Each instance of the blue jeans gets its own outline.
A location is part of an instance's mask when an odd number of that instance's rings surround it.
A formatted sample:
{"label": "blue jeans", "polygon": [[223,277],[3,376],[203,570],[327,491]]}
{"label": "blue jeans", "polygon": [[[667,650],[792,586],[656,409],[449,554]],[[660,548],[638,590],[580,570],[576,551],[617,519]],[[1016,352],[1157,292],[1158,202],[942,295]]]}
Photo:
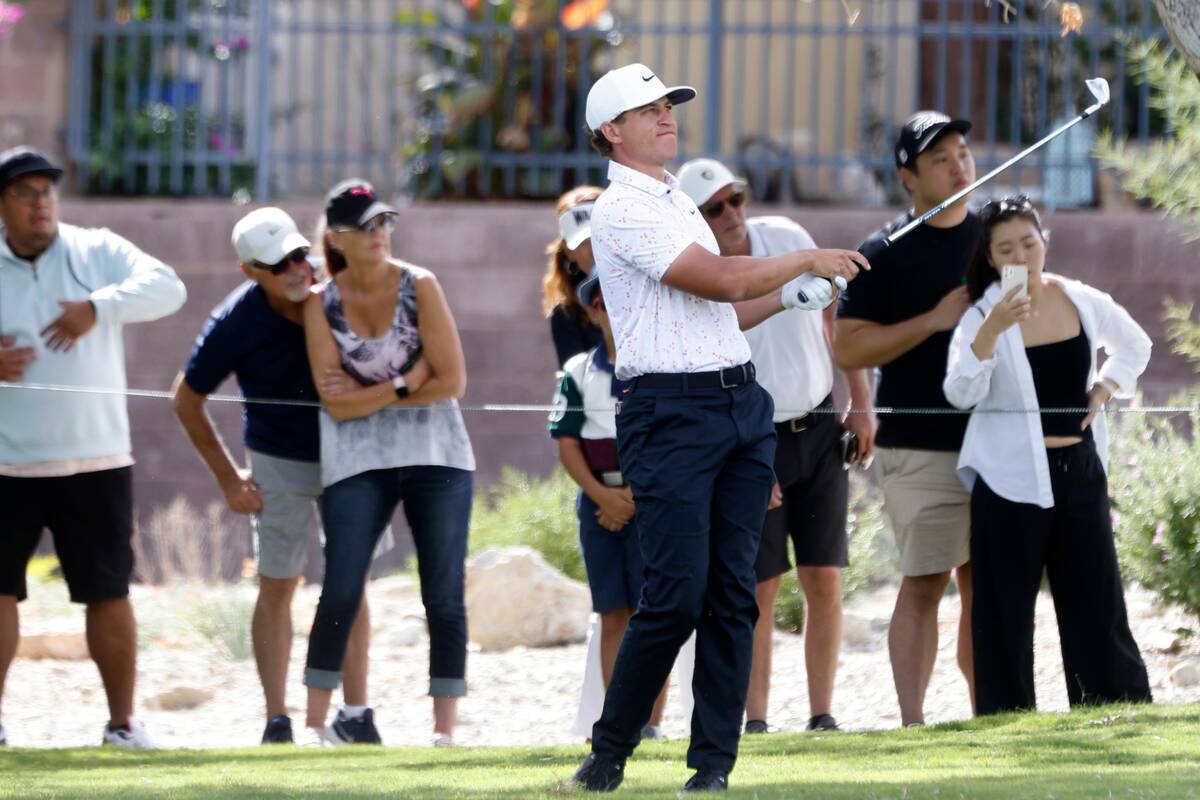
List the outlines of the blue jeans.
{"label": "blue jeans", "polygon": [[416,547],[421,592],[430,638],[430,695],[456,697],[465,695],[467,629],[464,599],[465,560],[473,489],[473,472],[442,466],[412,466],[368,471],[347,478],[326,488],[321,500],[325,535],[325,574],[309,643],[305,684],[317,688],[336,688],[339,683],[350,631],[359,607],[375,543],[401,501]]}

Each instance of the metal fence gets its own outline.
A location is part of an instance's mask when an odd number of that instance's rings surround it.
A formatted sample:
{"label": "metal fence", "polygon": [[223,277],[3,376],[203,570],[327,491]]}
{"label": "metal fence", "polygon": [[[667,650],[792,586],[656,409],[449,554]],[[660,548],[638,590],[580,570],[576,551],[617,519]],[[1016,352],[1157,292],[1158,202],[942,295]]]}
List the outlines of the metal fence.
{"label": "metal fence", "polygon": [[[343,176],[363,175],[389,194],[442,198],[545,198],[579,183],[603,181],[604,163],[588,146],[581,124],[587,88],[607,68],[636,60],[649,64],[668,82],[691,83],[699,99],[679,108],[682,157],[716,155],[749,176],[758,199],[875,206],[898,198],[890,147],[898,122],[916,108],[934,107],[974,120],[973,145],[980,170],[990,168],[1079,109],[1085,76],[1102,75],[1112,82],[1114,99],[1100,123],[1140,141],[1167,134],[1151,105],[1149,89],[1128,75],[1125,36],[1164,38],[1151,0],[1083,1],[1084,28],[1063,38],[1059,21],[1042,0],[1012,1],[1019,13],[1005,22],[1001,2],[967,0],[338,0],[72,0],[69,147],[81,191],[94,194],[231,195],[248,200],[320,193]],[[1054,206],[1084,206],[1095,199],[1095,164],[1088,153],[1098,128],[1078,126],[1005,179]]]}

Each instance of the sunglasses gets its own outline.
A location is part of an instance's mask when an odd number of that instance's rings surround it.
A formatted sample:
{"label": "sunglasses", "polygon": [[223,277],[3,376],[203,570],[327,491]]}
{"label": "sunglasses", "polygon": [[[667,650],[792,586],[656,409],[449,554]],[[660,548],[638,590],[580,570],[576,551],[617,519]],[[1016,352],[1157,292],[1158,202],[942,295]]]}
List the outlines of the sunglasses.
{"label": "sunglasses", "polygon": [[254,260],[251,265],[255,268],[265,270],[274,276],[278,276],[286,272],[294,263],[307,263],[308,256],[309,252],[308,248],[299,248],[285,256],[282,260],[273,264],[265,264]]}
{"label": "sunglasses", "polygon": [[709,219],[717,219],[723,214],[726,204],[735,209],[740,207],[745,201],[745,192],[738,192],[731,195],[723,201],[719,201],[706,206],[702,211]]}
{"label": "sunglasses", "polygon": [[385,213],[377,216],[358,226],[344,226],[333,228],[334,231],[339,233],[356,232],[361,232],[372,234],[381,228],[390,235],[396,229],[396,219],[395,215]]}
{"label": "sunglasses", "polygon": [[989,219],[1009,214],[1033,211],[1033,204],[1029,197],[1022,194],[989,201],[979,211],[980,218]]}

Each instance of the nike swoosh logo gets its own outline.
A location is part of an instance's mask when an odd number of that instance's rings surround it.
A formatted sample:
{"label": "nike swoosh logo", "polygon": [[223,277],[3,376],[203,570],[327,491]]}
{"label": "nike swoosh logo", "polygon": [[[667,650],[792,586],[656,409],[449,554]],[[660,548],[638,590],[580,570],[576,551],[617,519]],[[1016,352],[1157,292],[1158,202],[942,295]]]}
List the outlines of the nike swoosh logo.
{"label": "nike swoosh logo", "polygon": [[652,73],[651,75],[642,77],[642,80],[646,82],[653,80],[655,76]]}

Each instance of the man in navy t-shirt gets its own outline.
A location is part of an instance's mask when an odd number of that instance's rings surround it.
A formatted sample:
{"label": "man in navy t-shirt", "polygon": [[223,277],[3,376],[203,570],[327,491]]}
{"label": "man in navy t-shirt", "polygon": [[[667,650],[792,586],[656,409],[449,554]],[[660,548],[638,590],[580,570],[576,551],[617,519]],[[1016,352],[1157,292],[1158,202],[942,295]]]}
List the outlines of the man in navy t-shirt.
{"label": "man in navy t-shirt", "polygon": [[[265,696],[267,720],[263,743],[294,741],[284,696],[292,639],[290,603],[304,566],[313,508],[321,494],[317,395],[306,354],[302,307],[314,280],[308,257],[309,244],[289,215],[277,208],[261,208],[249,214],[236,224],[232,236],[242,273],[249,279],[221,302],[210,315],[173,390],[173,407],[189,438],[217,480],[230,511],[252,515],[260,589],[252,621],[253,649]],[[346,656],[344,694],[346,704],[332,727],[332,741],[379,741],[370,713],[365,713],[369,617],[365,595]],[[282,402],[243,403],[244,439],[251,468],[240,468],[224,445],[203,405],[208,397],[231,374],[235,374],[244,398]]]}

